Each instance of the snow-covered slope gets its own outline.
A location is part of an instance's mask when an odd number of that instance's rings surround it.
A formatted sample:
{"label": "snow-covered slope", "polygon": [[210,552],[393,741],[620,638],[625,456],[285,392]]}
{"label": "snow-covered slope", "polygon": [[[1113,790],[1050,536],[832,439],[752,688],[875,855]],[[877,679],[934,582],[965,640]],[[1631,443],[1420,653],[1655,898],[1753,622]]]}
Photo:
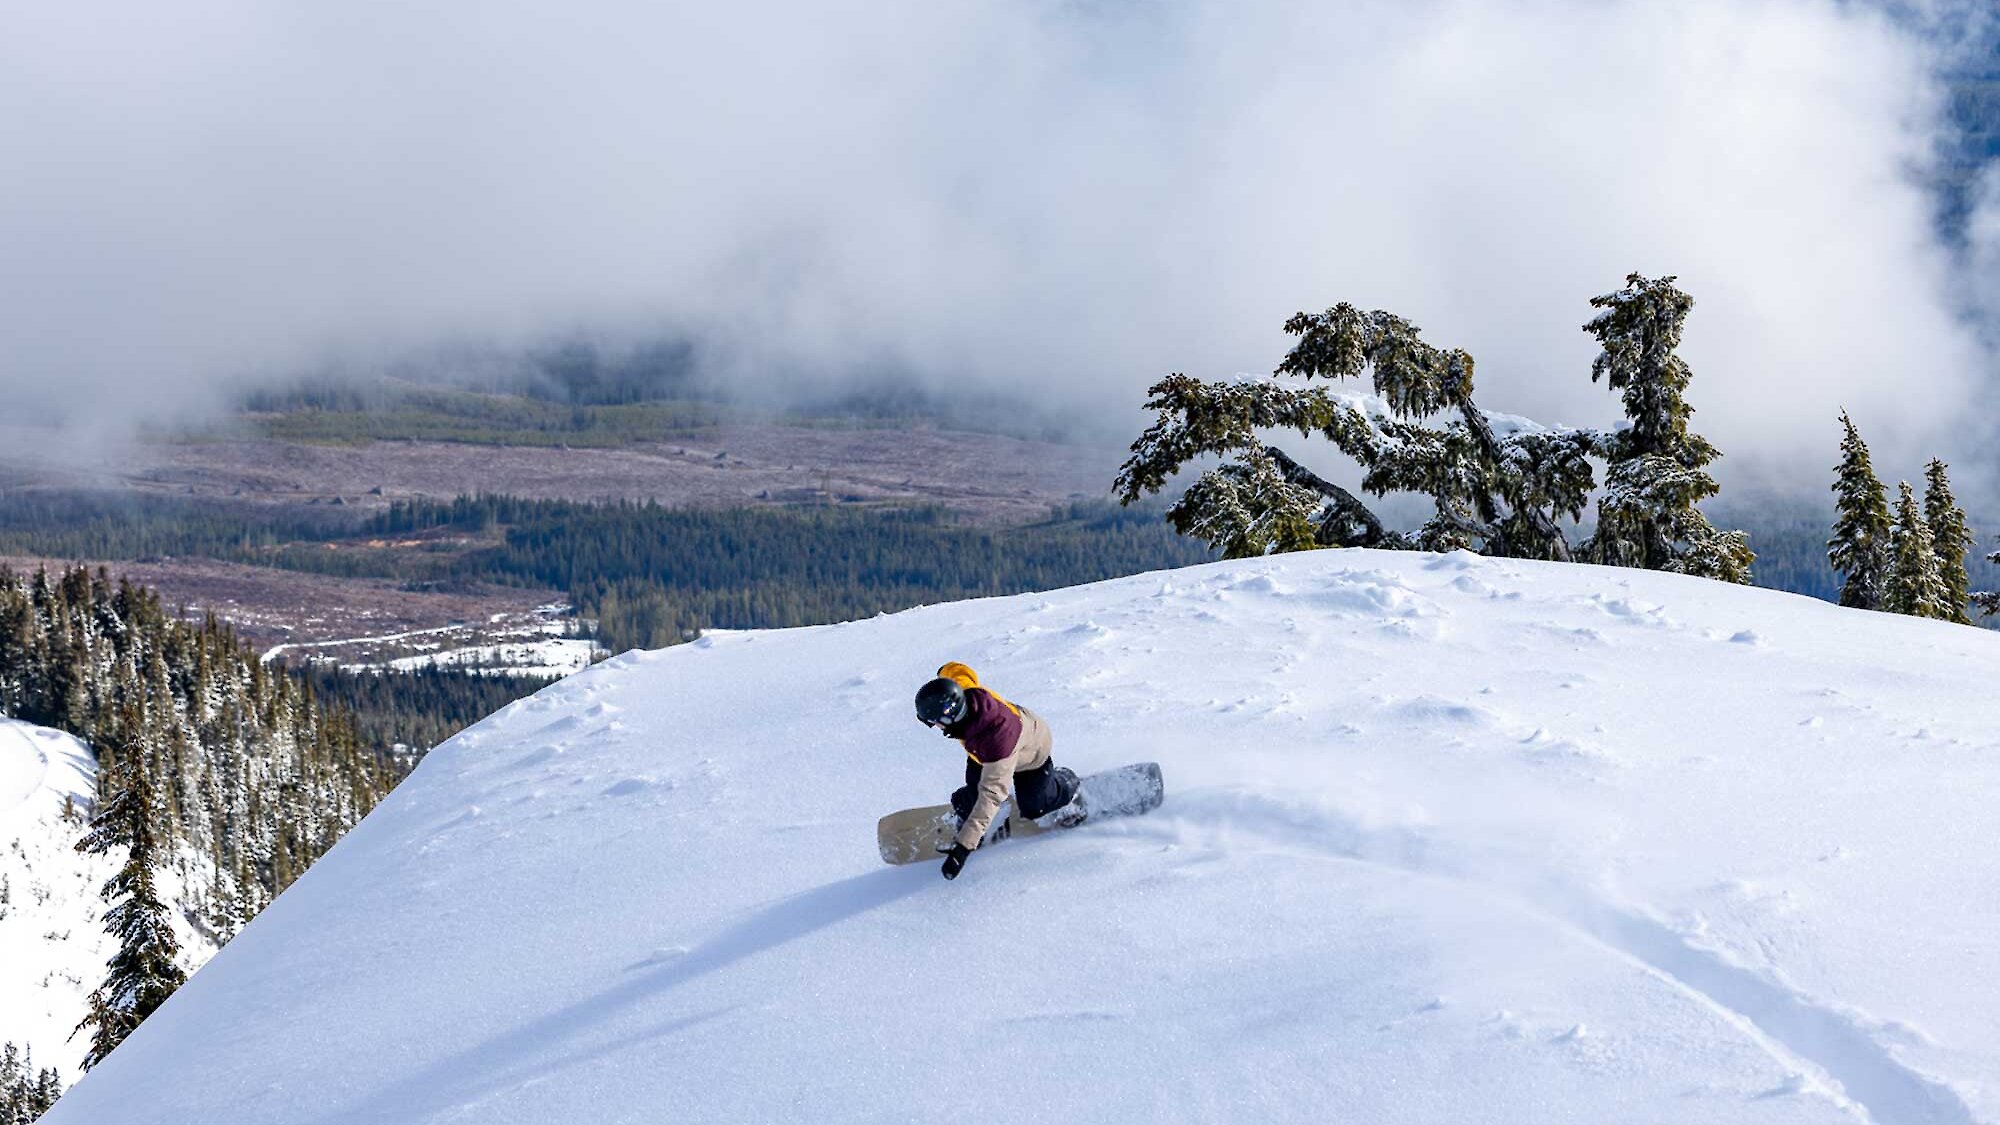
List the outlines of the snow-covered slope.
{"label": "snow-covered slope", "polygon": [[[1041,595],[947,605],[836,627],[734,636],[610,660],[505,710],[433,753],[411,779],[55,1109],[51,1125],[103,1122],[1010,1121],[2000,1121],[2000,635],[1663,574],[1352,550],[1217,565]],[[1146,758],[1163,762],[1169,799],[1154,815],[994,847],[948,885],[931,865],[882,867],[871,830],[882,812],[943,799],[964,758],[909,717],[912,690],[944,659],[961,659],[1053,721],[1058,760],[1085,769]]]}
{"label": "snow-covered slope", "polygon": [[[96,767],[89,749],[70,735],[0,718],[0,1040],[31,1049],[36,1067],[56,1066],[68,1082],[78,1076],[89,1033],[69,1038],[86,1011],[86,997],[102,980],[115,943],[102,929],[100,887],[117,869],[119,857],[77,855],[73,846],[85,828],[81,818],[93,807]],[[179,918],[177,924],[187,968],[204,962],[215,946]],[[162,891],[172,896],[180,884],[175,873],[162,873]]]}
{"label": "snow-covered slope", "polygon": [[30,1048],[38,1066],[63,1065],[66,1077],[74,1077],[83,1049],[64,1042],[85,1010],[84,999],[103,975],[104,962],[113,946],[96,924],[98,888],[116,866],[106,858],[77,856],[71,847],[82,827],[63,818],[66,801],[87,810],[96,767],[87,748],[68,735],[0,718],[0,1040]]}

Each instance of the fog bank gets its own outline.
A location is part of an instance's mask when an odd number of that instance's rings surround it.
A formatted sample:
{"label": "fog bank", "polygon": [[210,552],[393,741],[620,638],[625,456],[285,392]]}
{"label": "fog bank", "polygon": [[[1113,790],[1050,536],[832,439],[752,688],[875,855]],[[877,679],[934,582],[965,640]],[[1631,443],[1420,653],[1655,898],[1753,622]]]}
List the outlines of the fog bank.
{"label": "fog bank", "polygon": [[1943,127],[1935,46],[1873,10],[1830,0],[1443,0],[867,3],[321,3],[194,0],[169,11],[139,4],[16,7],[0,56],[0,392],[15,412],[120,420],[212,406],[229,380],[337,367],[363,372],[450,339],[503,350],[569,334],[688,339],[711,376],[786,388],[905,374],[941,386],[1010,390],[1118,424],[1160,374],[1269,370],[1283,352],[1286,315],[1342,300],[1395,310],[1477,356],[1483,403],[1551,421],[1609,423],[1616,399],[1589,381],[1588,299],[1635,271],[1678,274],[1698,302],[1687,340],[1698,421],[1738,479],[1824,485],[1843,405],[1861,422],[1891,477],[1932,452],[1969,467],[1990,435],[1972,405],[1994,384],[1974,319],[2000,279],[2000,189],[1987,191],[1966,258],[1940,242],[1923,176]]}

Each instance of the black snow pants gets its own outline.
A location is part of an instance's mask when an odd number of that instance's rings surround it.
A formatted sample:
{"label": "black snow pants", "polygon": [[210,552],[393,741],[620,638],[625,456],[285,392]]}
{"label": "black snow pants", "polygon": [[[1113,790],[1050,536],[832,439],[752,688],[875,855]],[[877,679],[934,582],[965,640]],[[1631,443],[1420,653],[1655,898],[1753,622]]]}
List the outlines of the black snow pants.
{"label": "black snow pants", "polygon": [[[1052,758],[1040,768],[1015,772],[1013,781],[1015,806],[1022,818],[1033,819],[1068,804],[1076,795],[1078,782],[1073,771],[1057,767]],[[978,762],[967,760],[964,785],[951,795],[951,806],[961,822],[968,815],[977,799],[977,785],[982,771]]]}

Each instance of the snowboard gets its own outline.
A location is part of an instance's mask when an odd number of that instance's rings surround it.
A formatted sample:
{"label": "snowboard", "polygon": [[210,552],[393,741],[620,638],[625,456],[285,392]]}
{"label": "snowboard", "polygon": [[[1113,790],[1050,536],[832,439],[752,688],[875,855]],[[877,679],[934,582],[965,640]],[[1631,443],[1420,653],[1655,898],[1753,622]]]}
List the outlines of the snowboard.
{"label": "snowboard", "polygon": [[[982,841],[982,847],[1010,837],[1029,837],[1109,817],[1142,814],[1160,806],[1164,797],[1163,781],[1158,763],[1137,763],[1084,776],[1080,780],[1078,797],[1068,805],[1032,820],[1017,816],[1012,798],[1003,804]],[[883,816],[878,823],[878,846],[884,862],[897,865],[938,858],[951,845],[959,825],[949,804],[909,809]]]}

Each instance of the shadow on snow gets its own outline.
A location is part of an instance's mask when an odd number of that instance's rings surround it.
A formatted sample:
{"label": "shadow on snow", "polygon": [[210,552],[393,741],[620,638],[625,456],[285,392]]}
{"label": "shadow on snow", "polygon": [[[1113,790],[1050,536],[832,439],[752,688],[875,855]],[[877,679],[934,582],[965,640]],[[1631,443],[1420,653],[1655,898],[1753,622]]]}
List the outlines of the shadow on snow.
{"label": "shadow on snow", "polygon": [[[679,1016],[648,1029],[589,1040],[611,1018],[689,982],[916,893],[934,882],[928,869],[889,868],[853,877],[787,897],[724,929],[683,956],[662,963],[644,962],[626,971],[635,974],[622,983],[431,1064],[319,1119],[322,1125],[363,1121],[410,1121],[493,1094],[499,1087],[531,1081],[654,1040],[672,1036],[725,1014],[730,1008]],[[551,1059],[550,1054],[563,1045],[573,1048]]]}

